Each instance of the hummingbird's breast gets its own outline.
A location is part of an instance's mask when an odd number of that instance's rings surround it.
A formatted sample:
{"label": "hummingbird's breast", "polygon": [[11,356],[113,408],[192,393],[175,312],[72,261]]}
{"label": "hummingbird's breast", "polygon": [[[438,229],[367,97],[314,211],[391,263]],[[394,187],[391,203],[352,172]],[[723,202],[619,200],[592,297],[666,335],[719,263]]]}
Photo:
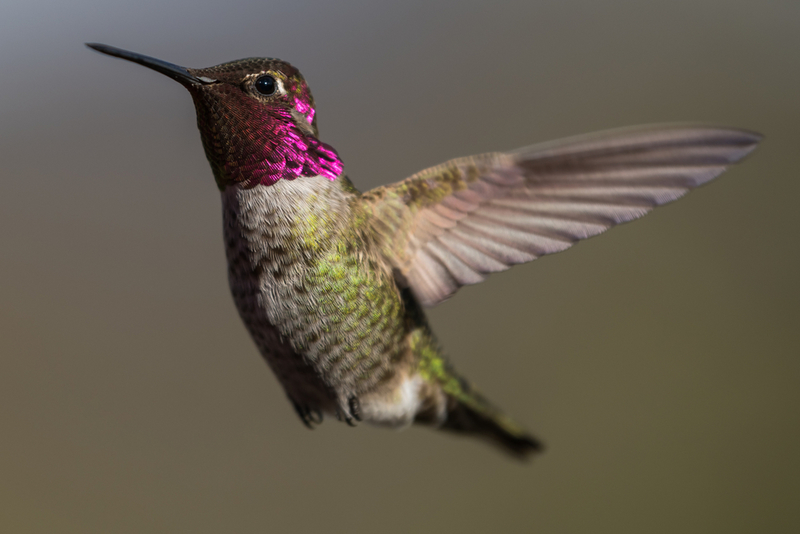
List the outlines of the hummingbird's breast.
{"label": "hummingbird's breast", "polygon": [[405,306],[388,265],[364,243],[357,194],[342,177],[334,181],[319,176],[277,181],[274,185],[249,188],[229,185],[222,191],[224,235],[230,286],[236,306],[259,349],[284,386],[289,397],[297,404],[318,410],[334,412],[351,399],[371,392],[392,380],[405,362],[412,358],[406,342]]}

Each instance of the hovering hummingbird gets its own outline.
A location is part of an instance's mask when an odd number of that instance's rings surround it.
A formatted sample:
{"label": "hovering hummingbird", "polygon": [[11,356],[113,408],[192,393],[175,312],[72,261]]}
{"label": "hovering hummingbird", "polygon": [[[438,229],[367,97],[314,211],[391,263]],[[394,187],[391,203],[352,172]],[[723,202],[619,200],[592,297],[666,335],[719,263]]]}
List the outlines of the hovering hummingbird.
{"label": "hovering hummingbird", "polygon": [[166,75],[186,87],[194,100],[203,145],[221,195],[229,284],[237,308],[259,350],[277,376],[301,420],[310,428],[329,414],[352,425],[356,421],[397,428],[416,423],[483,438],[522,458],[542,448],[540,442],[489,402],[447,362],[422,310],[448,298],[461,286],[481,282],[490,273],[566,249],[581,240],[638,217],[710,180],[751,151],[762,136],[738,129],[689,126],[652,126],[619,130],[536,145],[505,153],[491,153],[456,159],[422,171],[398,183],[359,193],[345,174],[336,150],[319,140],[314,99],[298,69],[276,58],[249,58],[200,69],[185,68],[150,57],[100,44],[86,45],[100,52],[137,63]]}

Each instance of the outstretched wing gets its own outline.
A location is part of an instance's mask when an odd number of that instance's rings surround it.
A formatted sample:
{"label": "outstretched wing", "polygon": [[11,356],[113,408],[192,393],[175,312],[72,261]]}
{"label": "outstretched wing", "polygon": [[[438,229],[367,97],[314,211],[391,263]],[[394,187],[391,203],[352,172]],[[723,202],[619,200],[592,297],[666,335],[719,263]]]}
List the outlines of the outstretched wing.
{"label": "outstretched wing", "polygon": [[507,153],[493,153],[456,159],[420,172],[399,183],[373,189],[363,195],[372,212],[372,224],[385,256],[389,259],[402,282],[408,285],[423,305],[433,306],[453,294],[460,286],[480,282],[490,273],[568,248],[577,241],[601,233],[614,225],[643,216],[654,207],[682,197],[686,192],[714,178],[753,149],[762,136],[743,130],[706,127],[653,126],[611,131],[542,144]]}

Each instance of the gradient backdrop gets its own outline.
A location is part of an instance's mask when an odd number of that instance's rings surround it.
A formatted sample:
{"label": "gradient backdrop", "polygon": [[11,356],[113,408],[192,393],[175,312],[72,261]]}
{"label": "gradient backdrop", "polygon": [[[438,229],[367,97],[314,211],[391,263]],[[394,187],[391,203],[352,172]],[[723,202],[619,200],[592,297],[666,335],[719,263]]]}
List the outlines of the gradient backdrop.
{"label": "gradient backdrop", "polygon": [[[800,1],[408,1],[392,3],[303,1],[133,2],[4,0],[0,8],[0,525],[2,533],[296,533],[329,532],[787,533],[800,531],[800,178]],[[394,181],[446,159],[614,127],[665,121],[696,121],[755,129],[768,137],[746,162],[679,202],[567,251],[509,271],[462,292],[429,314],[441,340],[461,371],[547,443],[548,451],[530,464],[518,464],[482,444],[420,429],[397,432],[327,422],[312,433],[302,426],[241,325],[227,290],[218,194],[203,154],[189,94],[176,83],[144,68],[91,52],[82,42],[99,41],[190,66],[207,66],[246,56],[279,56],[301,68],[316,95],[322,139],[339,150],[351,178],[362,189]]]}

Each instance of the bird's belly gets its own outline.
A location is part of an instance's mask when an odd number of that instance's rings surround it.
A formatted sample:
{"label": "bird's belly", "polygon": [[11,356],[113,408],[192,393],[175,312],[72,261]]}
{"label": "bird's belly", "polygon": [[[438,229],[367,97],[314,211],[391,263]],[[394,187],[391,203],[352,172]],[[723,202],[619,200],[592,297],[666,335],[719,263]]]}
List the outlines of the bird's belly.
{"label": "bird's belly", "polygon": [[331,411],[336,409],[336,393],[322,381],[312,363],[300,352],[293,347],[291,342],[269,318],[269,309],[263,304],[268,301],[260,291],[249,292],[243,288],[242,279],[231,277],[231,288],[236,306],[242,319],[258,349],[283,386],[289,398],[296,404],[320,411]]}
{"label": "bird's belly", "polygon": [[[409,352],[405,345],[401,302],[393,287],[380,287],[370,276],[345,272],[325,258],[277,276],[264,261],[255,269],[242,262],[231,261],[229,267],[229,281],[236,306],[258,348],[281,381],[292,399],[324,411],[330,402],[336,404],[331,409],[336,410],[353,397],[362,397],[384,384],[396,388],[394,375]],[[398,412],[413,404],[412,385],[407,385],[396,401],[376,400],[376,408],[368,410],[380,420],[384,412]]]}
{"label": "bird's belly", "polygon": [[388,390],[407,370],[412,357],[407,341],[405,304],[389,267],[380,262],[377,256],[360,249],[347,217],[333,209],[335,202],[319,192],[332,183],[327,179],[306,178],[292,181],[281,180],[273,186],[248,189],[229,187],[223,191],[224,232],[230,286],[237,308],[259,349],[284,386],[290,398],[302,408],[342,413],[357,403],[377,421],[389,420],[412,405],[409,395],[400,395],[397,402],[380,401],[374,394]]}

